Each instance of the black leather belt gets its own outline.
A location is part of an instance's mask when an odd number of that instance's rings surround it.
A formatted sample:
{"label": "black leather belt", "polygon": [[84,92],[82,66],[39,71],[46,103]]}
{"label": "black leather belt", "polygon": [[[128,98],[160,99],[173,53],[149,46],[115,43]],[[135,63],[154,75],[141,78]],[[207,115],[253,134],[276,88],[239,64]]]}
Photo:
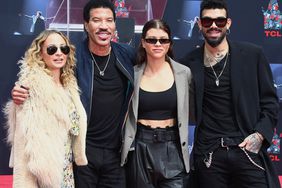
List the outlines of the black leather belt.
{"label": "black leather belt", "polygon": [[172,127],[168,128],[147,128],[149,127],[144,128],[143,126],[138,127],[138,129],[136,137],[138,139],[155,142],[159,142],[174,141],[179,139],[179,135],[178,133],[177,126]]}
{"label": "black leather belt", "polygon": [[220,141],[221,147],[227,147],[238,146],[242,141],[242,139],[240,138],[236,138],[223,137],[219,139],[221,140]]}

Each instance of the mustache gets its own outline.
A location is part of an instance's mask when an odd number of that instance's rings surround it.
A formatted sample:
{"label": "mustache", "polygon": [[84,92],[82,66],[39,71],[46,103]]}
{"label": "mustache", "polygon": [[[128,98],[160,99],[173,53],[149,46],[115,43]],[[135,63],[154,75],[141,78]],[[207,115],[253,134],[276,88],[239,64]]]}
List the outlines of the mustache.
{"label": "mustache", "polygon": [[216,28],[211,28],[206,31],[208,32],[215,31],[222,32],[222,29]]}
{"label": "mustache", "polygon": [[107,29],[100,29],[95,33],[106,32],[110,34],[111,32]]}

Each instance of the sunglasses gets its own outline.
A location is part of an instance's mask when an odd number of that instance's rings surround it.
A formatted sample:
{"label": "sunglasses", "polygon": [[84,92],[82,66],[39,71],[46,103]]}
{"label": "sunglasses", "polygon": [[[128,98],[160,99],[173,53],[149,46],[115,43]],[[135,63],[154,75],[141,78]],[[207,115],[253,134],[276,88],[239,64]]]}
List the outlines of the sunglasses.
{"label": "sunglasses", "polygon": [[171,42],[170,39],[161,39],[147,38],[148,39],[144,39],[146,43],[153,44],[155,44],[159,41],[160,44],[167,44]]}
{"label": "sunglasses", "polygon": [[227,22],[227,18],[213,18],[206,17],[199,19],[201,20],[201,24],[202,26],[207,28],[211,26],[214,22],[215,23],[217,27],[222,28],[226,26]]}
{"label": "sunglasses", "polygon": [[[48,55],[52,55],[56,53],[58,49],[58,47],[54,45],[50,45],[52,46],[48,46],[47,49],[47,53]],[[65,46],[61,46],[59,47],[62,53],[66,55],[70,52],[70,47],[66,45]]]}

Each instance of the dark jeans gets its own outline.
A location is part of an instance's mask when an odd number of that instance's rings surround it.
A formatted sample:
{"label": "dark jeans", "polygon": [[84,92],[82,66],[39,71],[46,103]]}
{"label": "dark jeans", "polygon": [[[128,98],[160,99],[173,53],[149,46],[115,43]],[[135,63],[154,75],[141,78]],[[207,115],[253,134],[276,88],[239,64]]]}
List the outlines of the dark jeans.
{"label": "dark jeans", "polygon": [[165,129],[148,129],[150,128],[143,129],[138,126],[137,134],[135,140],[135,150],[130,152],[129,153],[128,160],[126,166],[127,188],[183,188],[187,186],[185,184],[188,177],[188,175],[185,170],[179,145],[179,137],[177,127],[173,128]]}
{"label": "dark jeans", "polygon": [[[205,157],[201,156],[195,156],[195,167],[199,182],[200,188],[212,188],[210,187],[223,188],[267,188],[266,177],[265,171],[259,168],[253,164],[244,152],[244,151],[237,146],[226,148],[220,147],[213,152],[211,165],[208,169],[203,161]],[[260,166],[263,166],[259,155],[247,151],[248,154],[254,162]]]}
{"label": "dark jeans", "polygon": [[87,150],[86,153],[88,161],[88,166],[78,166],[74,165],[74,171],[75,187],[78,188],[125,188],[125,175],[124,168],[120,167],[120,154],[118,151],[87,146]]}

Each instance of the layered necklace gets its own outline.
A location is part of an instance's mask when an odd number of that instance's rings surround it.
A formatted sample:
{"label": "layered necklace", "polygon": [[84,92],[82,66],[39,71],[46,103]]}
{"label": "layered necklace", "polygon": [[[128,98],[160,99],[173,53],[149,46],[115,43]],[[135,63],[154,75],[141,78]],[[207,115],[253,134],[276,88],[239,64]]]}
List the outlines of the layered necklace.
{"label": "layered necklace", "polygon": [[[219,86],[220,82],[220,78],[222,75],[225,69],[228,60],[229,52],[227,48],[227,51],[220,53],[218,53],[218,56],[213,56],[205,47],[204,63],[205,65],[210,67],[212,70],[215,77],[215,82],[216,86]],[[222,69],[218,75],[216,73],[213,67],[213,65],[214,65],[220,62],[225,56],[226,56],[224,64]]]}
{"label": "layered necklace", "polygon": [[110,58],[111,54],[111,48],[109,51],[108,57],[104,68],[102,71],[100,68],[98,65],[98,64],[93,55],[91,51],[89,50],[90,53],[93,61],[99,71],[100,76],[104,76],[105,72],[106,69],[109,63]]}

